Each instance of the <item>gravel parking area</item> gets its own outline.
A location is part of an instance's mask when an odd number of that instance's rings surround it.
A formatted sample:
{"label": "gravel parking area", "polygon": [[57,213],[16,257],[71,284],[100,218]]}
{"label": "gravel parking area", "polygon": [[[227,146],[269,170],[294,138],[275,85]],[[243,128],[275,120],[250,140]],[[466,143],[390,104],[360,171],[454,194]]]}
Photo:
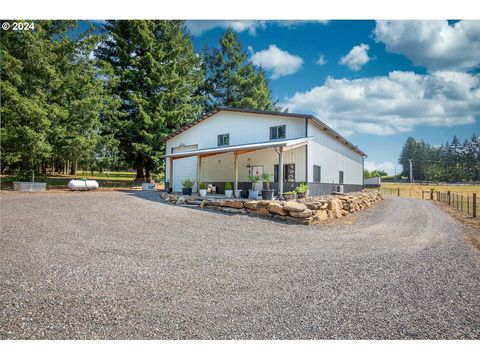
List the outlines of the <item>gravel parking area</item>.
{"label": "gravel parking area", "polygon": [[428,201],[396,198],[388,199],[369,209],[350,217],[352,224],[310,226],[286,224],[240,215],[229,215],[197,209],[172,206],[158,201],[158,193],[98,192],[88,193],[1,194],[0,287],[0,339],[353,339],[480,339],[480,252],[466,240],[464,227]]}

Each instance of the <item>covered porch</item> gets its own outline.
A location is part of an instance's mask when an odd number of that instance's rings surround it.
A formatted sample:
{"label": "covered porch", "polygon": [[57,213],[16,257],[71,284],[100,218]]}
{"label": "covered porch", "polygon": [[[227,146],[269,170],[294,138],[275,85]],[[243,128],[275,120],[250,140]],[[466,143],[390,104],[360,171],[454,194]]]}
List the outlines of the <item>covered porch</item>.
{"label": "covered porch", "polygon": [[[271,177],[270,188],[276,190],[277,196],[293,189],[301,182],[306,182],[306,150],[309,138],[285,139],[265,142],[226,146],[172,153],[163,156],[166,161],[165,169],[166,189],[170,192],[182,191],[179,187],[180,177],[186,175],[184,169],[186,162],[177,160],[191,158],[188,162],[190,167],[188,178],[195,181],[197,185],[203,182],[207,185],[215,186],[217,194],[223,194],[226,182],[230,182],[234,190],[247,190],[252,187],[247,175],[260,175],[264,173],[275,175]],[[256,187],[259,191],[264,186],[261,182]]]}

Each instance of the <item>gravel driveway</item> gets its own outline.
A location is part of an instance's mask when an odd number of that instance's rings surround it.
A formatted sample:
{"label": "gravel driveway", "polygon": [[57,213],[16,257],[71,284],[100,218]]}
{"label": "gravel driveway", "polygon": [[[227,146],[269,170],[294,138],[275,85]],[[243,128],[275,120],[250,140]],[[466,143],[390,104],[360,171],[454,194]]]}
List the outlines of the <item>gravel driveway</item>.
{"label": "gravel driveway", "polygon": [[464,228],[428,201],[408,199],[387,199],[374,207],[352,216],[353,224],[318,226],[288,225],[240,215],[228,215],[196,209],[175,207],[158,201],[158,194],[115,192],[88,193],[1,194],[0,287],[0,339],[142,339],[147,338],[170,339],[313,339],[385,339],[402,338],[459,339],[480,338],[480,253],[464,239]]}

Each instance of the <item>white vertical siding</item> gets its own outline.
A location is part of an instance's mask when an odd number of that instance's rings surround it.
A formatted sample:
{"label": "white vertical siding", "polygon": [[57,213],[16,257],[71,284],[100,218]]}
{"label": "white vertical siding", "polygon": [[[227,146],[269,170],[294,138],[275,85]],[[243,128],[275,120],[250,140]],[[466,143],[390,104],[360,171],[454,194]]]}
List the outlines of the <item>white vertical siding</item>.
{"label": "white vertical siding", "polygon": [[313,182],[313,165],[321,166],[321,183],[339,183],[339,171],[344,171],[344,184],[348,184],[363,185],[363,157],[340,142],[327,134],[318,126],[309,119],[308,128],[308,136],[314,137],[308,141],[308,181]]}
{"label": "white vertical siding", "polygon": [[286,125],[286,139],[305,137],[305,119],[299,118],[259,114],[255,114],[223,111],[215,114],[205,120],[167,141],[167,153],[171,152],[172,147],[177,147],[181,145],[198,145],[198,149],[212,148],[217,146],[217,135],[230,133],[229,145],[236,145],[266,141],[270,141],[270,127],[282,125]]}

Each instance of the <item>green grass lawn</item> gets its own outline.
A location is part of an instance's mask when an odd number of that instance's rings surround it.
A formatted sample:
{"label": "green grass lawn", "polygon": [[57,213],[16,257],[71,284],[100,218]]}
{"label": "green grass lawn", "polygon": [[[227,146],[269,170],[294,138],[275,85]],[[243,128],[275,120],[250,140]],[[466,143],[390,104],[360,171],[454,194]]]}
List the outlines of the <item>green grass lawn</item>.
{"label": "green grass lawn", "polygon": [[[72,179],[77,179],[86,178],[92,180],[96,180],[101,188],[130,188],[134,186],[133,180],[134,180],[136,174],[133,172],[112,172],[108,173],[104,172],[103,173],[95,172],[93,176],[91,176],[91,172],[83,171],[79,171],[76,176],[72,175],[63,175],[47,176],[46,180],[48,189],[67,189],[68,182]],[[0,176],[1,185],[1,189],[12,189],[13,187],[14,178],[10,176]]]}

